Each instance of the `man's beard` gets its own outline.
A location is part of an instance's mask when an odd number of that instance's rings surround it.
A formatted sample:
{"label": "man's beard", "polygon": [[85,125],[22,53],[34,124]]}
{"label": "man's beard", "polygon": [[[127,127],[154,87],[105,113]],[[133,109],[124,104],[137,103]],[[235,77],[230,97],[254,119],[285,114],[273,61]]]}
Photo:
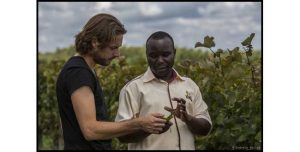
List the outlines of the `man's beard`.
{"label": "man's beard", "polygon": [[110,60],[108,59],[103,58],[100,56],[99,56],[96,52],[92,54],[93,61],[97,64],[104,66],[108,66],[110,64]]}
{"label": "man's beard", "polygon": [[94,56],[93,59],[95,63],[103,66],[108,66],[110,63],[110,61],[106,59],[102,58],[98,56]]}

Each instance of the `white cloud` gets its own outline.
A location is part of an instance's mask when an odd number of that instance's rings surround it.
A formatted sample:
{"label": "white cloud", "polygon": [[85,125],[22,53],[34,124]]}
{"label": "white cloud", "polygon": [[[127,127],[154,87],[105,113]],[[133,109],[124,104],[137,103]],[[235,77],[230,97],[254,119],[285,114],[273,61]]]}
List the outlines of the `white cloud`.
{"label": "white cloud", "polygon": [[70,10],[65,10],[67,11],[63,11],[65,12],[61,14],[61,17],[65,18],[69,18],[74,16],[74,12]]}
{"label": "white cloud", "polygon": [[38,13],[38,18],[42,18],[44,15],[44,11],[42,10],[41,9]]}
{"label": "white cloud", "polygon": [[95,8],[100,11],[107,10],[109,10],[111,8],[112,4],[112,2],[96,2]]}
{"label": "white cloud", "polygon": [[196,25],[198,21],[195,19],[190,19],[182,18],[179,18],[175,19],[175,22],[181,25],[194,25],[195,27],[195,23]]}
{"label": "white cloud", "polygon": [[138,5],[140,10],[142,14],[142,15],[150,17],[156,16],[160,15],[163,11],[158,5],[154,4],[150,4],[146,2],[144,3],[139,3],[139,5]]}
{"label": "white cloud", "polygon": [[218,9],[219,4],[209,4],[203,7],[204,6],[202,6],[197,9],[199,10],[197,10],[200,15],[204,16],[208,16],[212,14],[213,12],[218,11],[219,7]]}
{"label": "white cloud", "polygon": [[47,43],[48,41],[47,37],[44,35],[40,36],[39,37],[39,43]]}
{"label": "white cloud", "polygon": [[227,18],[231,17],[252,15],[259,12],[254,12],[260,10],[256,10],[254,9],[260,7],[259,3],[249,2],[223,2],[221,3],[209,3],[206,5],[199,5],[198,10],[199,15],[203,16],[216,17],[227,17]]}
{"label": "white cloud", "polygon": [[138,46],[143,46],[148,36],[155,31],[162,30],[171,34],[179,47],[193,47],[195,42],[203,39],[205,35],[214,36],[218,47],[230,48],[236,45],[239,41],[253,32],[257,34],[254,40],[254,48],[260,48],[261,24],[260,20],[261,12],[260,13],[261,3],[228,3],[220,2],[216,3],[188,2],[190,3],[174,2],[155,3],[145,2],[141,3],[133,2],[126,2],[122,3],[116,2],[101,2],[97,3],[91,2],[81,2],[79,3],[39,3],[39,50],[46,51],[54,51],[56,47],[66,47],[74,43],[74,36],[84,25],[90,17],[98,13],[103,12],[111,14],[118,18],[125,26],[128,32],[124,37],[123,44]]}
{"label": "white cloud", "polygon": [[232,8],[237,7],[241,9],[245,8],[246,7],[252,6],[255,4],[252,2],[224,2],[224,5],[227,7]]}

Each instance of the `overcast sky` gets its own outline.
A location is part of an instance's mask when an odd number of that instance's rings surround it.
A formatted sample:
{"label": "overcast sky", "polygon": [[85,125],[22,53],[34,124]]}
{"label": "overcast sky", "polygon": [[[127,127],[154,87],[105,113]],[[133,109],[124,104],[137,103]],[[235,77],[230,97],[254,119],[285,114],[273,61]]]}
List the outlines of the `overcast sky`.
{"label": "overcast sky", "polygon": [[59,48],[67,47],[74,44],[74,37],[82,28],[91,17],[98,13],[108,13],[113,15],[119,19],[125,26],[127,32],[124,37],[123,45],[130,46],[144,46],[146,39],[154,32],[161,30],[168,32],[174,38],[175,46],[182,47],[193,48],[197,41],[203,41],[204,36],[209,35],[215,37],[215,49],[220,48],[224,49],[239,46],[241,41],[253,32],[257,34],[252,42],[255,49],[261,49],[261,2],[38,2],[38,43],[40,52],[52,52]]}

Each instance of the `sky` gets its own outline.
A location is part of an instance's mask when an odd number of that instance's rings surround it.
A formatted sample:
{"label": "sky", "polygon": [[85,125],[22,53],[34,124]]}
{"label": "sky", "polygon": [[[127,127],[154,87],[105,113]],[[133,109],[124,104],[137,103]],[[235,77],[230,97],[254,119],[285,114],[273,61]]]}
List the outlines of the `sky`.
{"label": "sky", "polygon": [[83,27],[91,17],[99,13],[108,13],[113,15],[119,19],[125,26],[127,32],[124,36],[123,45],[128,46],[139,46],[144,47],[147,39],[151,34],[157,31],[164,31],[169,33],[173,38],[176,47],[194,48],[195,43],[199,41],[203,42],[205,35],[214,36],[216,45],[213,49],[217,50],[218,48],[227,49],[231,49],[237,46],[241,46],[241,42],[252,33],[256,33],[253,42],[254,49],[261,49],[261,2],[38,2],[38,52],[53,52],[58,48],[68,47],[74,44],[75,36]]}

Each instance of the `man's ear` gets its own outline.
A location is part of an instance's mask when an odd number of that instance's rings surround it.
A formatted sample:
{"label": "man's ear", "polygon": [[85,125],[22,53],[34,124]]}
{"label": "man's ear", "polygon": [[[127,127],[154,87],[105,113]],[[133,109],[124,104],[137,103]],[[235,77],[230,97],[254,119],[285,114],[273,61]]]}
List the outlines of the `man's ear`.
{"label": "man's ear", "polygon": [[95,38],[93,38],[91,42],[93,49],[97,48],[98,44],[97,39]]}
{"label": "man's ear", "polygon": [[174,57],[176,54],[176,49],[174,47]]}

